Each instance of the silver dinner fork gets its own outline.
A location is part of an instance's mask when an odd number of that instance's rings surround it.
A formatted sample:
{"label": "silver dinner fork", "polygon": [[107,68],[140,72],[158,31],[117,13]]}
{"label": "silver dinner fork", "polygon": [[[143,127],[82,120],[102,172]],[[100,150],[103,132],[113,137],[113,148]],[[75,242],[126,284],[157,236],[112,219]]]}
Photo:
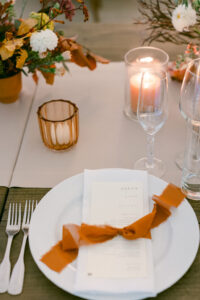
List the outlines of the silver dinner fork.
{"label": "silver dinner fork", "polygon": [[8,236],[8,239],[4,257],[0,265],[0,293],[3,293],[7,291],[9,283],[11,265],[10,262],[10,251],[13,238],[19,231],[20,230],[21,218],[21,204],[18,205],[13,203],[13,204],[10,203],[9,207],[7,224],[6,228],[6,232]]}
{"label": "silver dinner fork", "polygon": [[18,259],[13,269],[8,288],[8,293],[13,295],[17,295],[21,293],[23,288],[24,276],[25,269],[24,260],[24,253],[27,239],[29,232],[29,226],[32,214],[34,210],[37,205],[37,201],[31,200],[28,201],[26,200],[23,218],[22,225],[22,229],[24,233],[23,241]]}

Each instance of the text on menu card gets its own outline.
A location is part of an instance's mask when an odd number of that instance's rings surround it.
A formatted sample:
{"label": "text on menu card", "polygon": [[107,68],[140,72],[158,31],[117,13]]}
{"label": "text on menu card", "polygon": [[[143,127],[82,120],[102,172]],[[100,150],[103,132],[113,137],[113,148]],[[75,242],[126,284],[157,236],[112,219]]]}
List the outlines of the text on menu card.
{"label": "text on menu card", "polygon": [[[144,215],[144,201],[143,182],[96,182],[92,184],[91,194],[90,213],[89,220],[91,224],[101,225],[106,224],[116,227],[123,227],[129,225]],[[140,239],[133,241],[125,240],[123,237],[119,236],[103,244],[94,245],[88,248],[87,273],[89,276],[98,277],[120,278],[143,277],[147,276],[146,263],[146,247],[144,239]]]}

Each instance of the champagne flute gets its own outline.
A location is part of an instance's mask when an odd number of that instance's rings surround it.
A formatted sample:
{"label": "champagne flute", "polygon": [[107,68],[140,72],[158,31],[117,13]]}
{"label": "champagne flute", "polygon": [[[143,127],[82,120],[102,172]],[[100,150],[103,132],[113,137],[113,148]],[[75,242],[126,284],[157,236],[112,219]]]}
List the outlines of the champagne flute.
{"label": "champagne flute", "polygon": [[182,115],[187,122],[194,126],[199,126],[200,124],[200,60],[199,58],[194,60],[189,63],[185,73],[181,89],[181,97],[179,105],[179,109],[180,109]]}
{"label": "champagne flute", "polygon": [[138,102],[137,111],[137,117],[139,122],[147,134],[147,157],[142,158],[135,162],[135,169],[146,170],[151,174],[160,177],[164,175],[165,169],[165,165],[161,160],[154,157],[154,143],[155,135],[161,128],[164,124],[167,118],[168,113],[167,104],[167,92],[168,88],[167,77],[166,73],[162,70],[152,71],[154,70],[150,70],[141,73],[141,82]]}
{"label": "champagne flute", "polygon": [[183,163],[183,168],[181,183],[181,187],[187,198],[195,200],[200,200],[200,59],[195,59],[188,64],[183,81],[181,89],[181,99],[179,105],[180,110],[182,115],[187,123],[187,141],[185,147],[185,153]]}
{"label": "champagne flute", "polygon": [[[179,105],[179,109],[183,117],[187,122],[187,125],[192,125],[194,130],[198,131],[197,128],[200,124],[200,58],[193,60],[189,63],[185,73],[181,88],[180,98]],[[182,170],[184,161],[184,151],[178,154],[175,160],[177,166]],[[195,126],[198,125],[197,127]]]}

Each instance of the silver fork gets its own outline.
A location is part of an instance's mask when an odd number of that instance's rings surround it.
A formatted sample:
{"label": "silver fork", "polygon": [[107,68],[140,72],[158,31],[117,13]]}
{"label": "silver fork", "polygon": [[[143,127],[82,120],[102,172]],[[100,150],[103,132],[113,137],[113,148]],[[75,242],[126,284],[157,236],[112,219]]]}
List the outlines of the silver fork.
{"label": "silver fork", "polygon": [[3,293],[7,291],[9,283],[11,265],[10,262],[10,251],[13,238],[19,231],[20,230],[21,218],[21,204],[19,204],[19,209],[17,203],[16,204],[12,204],[10,203],[9,207],[7,224],[6,228],[6,232],[8,236],[8,239],[4,257],[0,265],[0,293]]}
{"label": "silver fork", "polygon": [[13,295],[17,295],[21,293],[23,288],[24,274],[25,270],[24,259],[24,254],[26,243],[27,238],[29,233],[29,226],[32,214],[34,210],[34,209],[37,205],[37,200],[35,204],[34,200],[30,200],[28,201],[26,200],[23,218],[22,227],[24,234],[23,240],[19,256],[17,261],[13,269],[8,288],[8,293]]}

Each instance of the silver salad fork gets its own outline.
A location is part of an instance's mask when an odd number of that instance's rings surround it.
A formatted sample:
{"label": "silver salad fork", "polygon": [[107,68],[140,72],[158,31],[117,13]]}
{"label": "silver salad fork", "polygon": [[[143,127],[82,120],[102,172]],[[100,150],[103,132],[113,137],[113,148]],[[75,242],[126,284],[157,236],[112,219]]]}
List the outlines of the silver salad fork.
{"label": "silver salad fork", "polygon": [[9,283],[11,265],[10,260],[10,251],[13,238],[19,231],[20,230],[21,218],[21,204],[18,205],[13,203],[13,204],[10,203],[9,207],[7,224],[6,228],[6,232],[8,236],[8,239],[4,257],[0,265],[0,293],[3,293],[7,291]]}
{"label": "silver salad fork", "polygon": [[22,229],[24,233],[23,241],[18,259],[13,269],[8,288],[8,293],[13,295],[17,295],[21,293],[23,288],[24,276],[25,269],[24,260],[24,254],[26,243],[27,238],[29,233],[29,226],[32,214],[34,210],[37,205],[37,201],[31,200],[28,201],[26,200],[23,218],[22,225]]}

